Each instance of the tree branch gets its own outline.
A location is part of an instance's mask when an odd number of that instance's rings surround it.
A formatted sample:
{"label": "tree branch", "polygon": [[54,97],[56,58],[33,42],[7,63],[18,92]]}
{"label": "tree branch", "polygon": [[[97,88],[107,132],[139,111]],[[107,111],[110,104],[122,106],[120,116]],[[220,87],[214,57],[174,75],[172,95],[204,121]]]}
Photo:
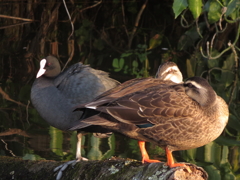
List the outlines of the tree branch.
{"label": "tree branch", "polygon": [[0,28],[1,29],[11,28],[12,27],[21,25],[26,24],[33,23],[31,22],[21,22],[23,23],[18,23],[14,24],[1,27]]}
{"label": "tree branch", "polygon": [[17,17],[5,15],[0,15],[0,18],[15,19],[16,20],[28,21],[32,22],[35,21],[35,20],[24,18]]}
{"label": "tree branch", "polygon": [[[67,168],[63,173],[62,179],[67,180],[78,179],[91,180],[95,179],[100,180],[109,180],[113,179],[122,180],[137,179],[141,180],[146,179],[158,179],[171,180],[175,179],[188,180],[206,180],[208,177],[207,173],[200,167],[198,167],[192,164],[185,164],[192,170],[189,172],[183,167],[178,167],[169,169],[164,163],[159,163],[143,164],[139,162],[127,159],[115,159],[113,160],[89,161],[80,162],[75,165],[74,168]],[[56,178],[57,172],[53,173],[53,169],[58,166],[63,162],[58,162],[46,160],[39,161],[25,160],[18,158],[0,156],[0,173],[2,179],[16,179],[20,180],[31,179],[37,179],[52,180]]]}
{"label": "tree branch", "polygon": [[12,102],[24,107],[26,107],[26,105],[21,103],[21,102],[16,101],[10,98],[8,94],[6,92],[5,93],[1,87],[0,88],[0,93],[3,97],[5,99]]}
{"label": "tree branch", "polygon": [[134,26],[133,30],[129,39],[128,47],[130,50],[132,43],[132,41],[138,27],[141,16],[145,8],[148,1],[149,0],[146,0],[144,4],[142,6],[138,14],[135,22],[135,26]]}

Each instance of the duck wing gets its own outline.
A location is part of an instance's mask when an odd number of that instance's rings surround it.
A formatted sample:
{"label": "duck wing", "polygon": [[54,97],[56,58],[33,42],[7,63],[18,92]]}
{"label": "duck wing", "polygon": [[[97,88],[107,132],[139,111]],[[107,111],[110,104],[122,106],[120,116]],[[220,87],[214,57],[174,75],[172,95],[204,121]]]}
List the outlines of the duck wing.
{"label": "duck wing", "polygon": [[125,82],[105,92],[96,98],[95,99],[92,103],[84,104],[83,104],[76,106],[76,110],[78,107],[79,109],[87,107],[93,108],[93,109],[98,106],[100,106],[104,104],[113,102],[114,101],[119,98],[123,97],[130,94],[144,90],[144,89],[159,85],[173,85],[177,84],[171,81],[165,81],[157,79],[151,78],[140,78],[138,79],[133,79]]}
{"label": "duck wing", "polygon": [[[183,85],[174,85],[170,86],[168,85],[160,84],[148,88],[122,97],[115,100],[115,101],[98,106],[95,106],[95,110],[100,112],[100,115],[95,115],[95,117],[100,116],[102,120],[98,118],[98,122],[94,121],[94,116],[93,116],[82,121],[84,123],[93,123],[96,125],[100,125],[107,124],[107,120],[115,123],[117,123],[116,121],[127,124],[142,125],[149,127],[159,124],[166,123],[166,121],[171,121],[181,119],[185,117],[194,117],[198,109],[198,105],[190,98],[186,94]],[[115,119],[113,120],[108,117],[106,118],[102,117],[102,113],[109,115]],[[94,105],[94,102],[89,103]],[[104,98],[101,99],[104,101]],[[88,107],[88,105],[85,106]]]}

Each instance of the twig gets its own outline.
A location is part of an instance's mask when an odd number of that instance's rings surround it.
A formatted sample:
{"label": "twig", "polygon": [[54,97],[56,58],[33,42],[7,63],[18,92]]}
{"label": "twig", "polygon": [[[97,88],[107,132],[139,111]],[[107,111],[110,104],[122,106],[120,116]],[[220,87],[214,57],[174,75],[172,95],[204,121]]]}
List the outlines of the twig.
{"label": "twig", "polygon": [[5,136],[16,135],[14,134],[20,135],[26,137],[30,137],[30,135],[29,135],[24,131],[20,129],[12,128],[14,129],[9,128],[9,130],[2,132],[0,132],[0,136]]}
{"label": "twig", "polygon": [[0,27],[0,29],[12,28],[11,27],[22,25],[25,24],[33,23],[31,22],[25,22],[21,23],[18,23],[11,25]]}
{"label": "twig", "polygon": [[129,34],[126,27],[125,14],[124,6],[123,1],[123,0],[121,2],[122,9],[123,21],[124,26],[123,24],[127,37],[129,38]]}
{"label": "twig", "polygon": [[229,48],[230,46],[234,54],[235,66],[235,78],[233,86],[231,93],[231,94],[228,104],[229,106],[232,102],[234,93],[237,85],[238,79],[238,72],[237,74],[238,68],[238,57],[236,51],[234,47],[234,45],[229,42],[228,44]]}
{"label": "twig", "polygon": [[[222,51],[221,53],[214,57],[212,57],[209,51],[209,42],[207,42],[207,55],[204,54],[203,51],[202,47],[200,47],[200,51],[203,57],[210,59],[216,59],[220,57],[226,52],[231,49],[231,46],[230,46]],[[232,45],[234,48],[238,46],[235,46],[235,45],[238,41],[240,34],[240,23],[239,23],[237,32],[236,37],[233,43],[232,44]],[[217,31],[215,34],[218,33],[218,28]],[[214,36],[213,39],[215,38]]]}
{"label": "twig", "polygon": [[63,0],[63,3],[66,10],[67,14],[69,18],[70,24],[71,22],[72,31],[68,39],[71,39],[69,38],[73,35],[74,31],[74,27],[73,23],[71,19],[71,17],[69,13],[68,8],[67,8],[65,0]]}
{"label": "twig", "polygon": [[14,100],[10,98],[8,94],[4,92],[2,88],[0,86],[0,94],[2,94],[3,98],[7,100],[15,103],[22,106],[26,107],[26,105],[25,105],[20,102]]}
{"label": "twig", "polygon": [[134,28],[133,29],[131,35],[129,39],[128,48],[130,49],[132,42],[134,36],[138,27],[141,16],[145,8],[148,1],[149,0],[146,0],[144,4],[142,6],[138,14],[136,19]]}
{"label": "twig", "polygon": [[[71,46],[71,50],[72,50],[69,57],[62,70],[63,72],[69,62],[72,60],[75,50],[74,41],[75,43],[74,39],[68,39],[68,47]],[[75,17],[72,22],[74,23],[76,19],[76,17]]]}
{"label": "twig", "polygon": [[202,34],[201,34],[198,24],[198,18],[196,21],[196,28],[198,33],[201,38],[203,38]]}
{"label": "twig", "polygon": [[103,0],[100,0],[100,1],[93,5],[80,10],[79,11],[81,12],[88,9],[95,7],[103,2],[101,1]]}
{"label": "twig", "polygon": [[1,141],[5,144],[5,148],[8,152],[9,151],[9,153],[13,154],[11,155],[15,157],[16,155],[11,151],[13,150],[9,150],[7,144],[2,138]]}
{"label": "twig", "polygon": [[105,34],[106,34],[104,31],[104,30],[100,33],[96,28],[95,30],[100,36],[101,34],[101,37],[112,49],[121,54],[124,52],[122,51],[117,49],[107,38]]}
{"label": "twig", "polygon": [[63,0],[64,6],[68,15],[70,23],[71,23],[72,31],[69,37],[68,38],[68,42],[71,46],[71,51],[70,56],[67,61],[62,70],[62,71],[66,68],[67,64],[71,61],[74,54],[74,42],[73,38],[71,40],[71,36],[72,38],[74,33],[74,26],[73,22],[75,21],[72,21],[71,16],[66,5],[66,4],[65,0]]}
{"label": "twig", "polygon": [[[184,10],[181,16],[180,22],[182,27],[184,28],[188,28],[193,25],[195,21],[194,21],[190,24],[188,24],[188,23],[184,16],[187,11],[187,10],[188,9]],[[186,23],[186,25],[183,24]]]}
{"label": "twig", "polygon": [[26,119],[29,125],[30,125],[29,121],[28,120],[28,110],[30,102],[28,99],[28,103],[26,107],[26,115],[27,115]]}
{"label": "twig", "polygon": [[28,21],[32,22],[35,21],[35,20],[24,18],[17,17],[5,15],[0,15],[0,18],[15,19],[16,20]]}

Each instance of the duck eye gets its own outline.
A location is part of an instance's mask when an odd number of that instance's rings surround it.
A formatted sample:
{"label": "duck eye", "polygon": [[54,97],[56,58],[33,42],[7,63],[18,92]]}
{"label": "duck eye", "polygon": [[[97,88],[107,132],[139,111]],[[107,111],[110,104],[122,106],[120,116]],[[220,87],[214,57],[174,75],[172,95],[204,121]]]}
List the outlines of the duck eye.
{"label": "duck eye", "polygon": [[193,84],[189,83],[188,83],[186,84],[185,85],[185,86],[190,88],[194,87]]}

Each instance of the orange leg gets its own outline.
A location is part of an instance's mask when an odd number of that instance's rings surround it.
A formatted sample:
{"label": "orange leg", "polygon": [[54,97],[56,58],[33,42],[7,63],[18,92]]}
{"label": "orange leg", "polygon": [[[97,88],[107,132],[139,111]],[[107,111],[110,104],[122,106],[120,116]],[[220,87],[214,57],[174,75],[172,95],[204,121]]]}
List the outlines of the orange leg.
{"label": "orange leg", "polygon": [[149,159],[149,156],[146,150],[145,145],[145,141],[138,141],[138,142],[142,156],[142,163],[146,163],[145,162],[150,163],[161,162],[159,160]]}
{"label": "orange leg", "polygon": [[184,164],[178,163],[174,163],[174,160],[172,155],[172,151],[170,151],[166,146],[166,150],[167,162],[167,166],[169,166],[171,168],[181,166],[187,166]]}
{"label": "orange leg", "polygon": [[174,160],[172,155],[172,151],[170,151],[166,146],[166,150],[167,162],[167,166],[171,167],[170,168],[182,166],[186,167],[187,170],[190,174],[192,172],[190,168],[184,164],[178,163],[174,163]]}

